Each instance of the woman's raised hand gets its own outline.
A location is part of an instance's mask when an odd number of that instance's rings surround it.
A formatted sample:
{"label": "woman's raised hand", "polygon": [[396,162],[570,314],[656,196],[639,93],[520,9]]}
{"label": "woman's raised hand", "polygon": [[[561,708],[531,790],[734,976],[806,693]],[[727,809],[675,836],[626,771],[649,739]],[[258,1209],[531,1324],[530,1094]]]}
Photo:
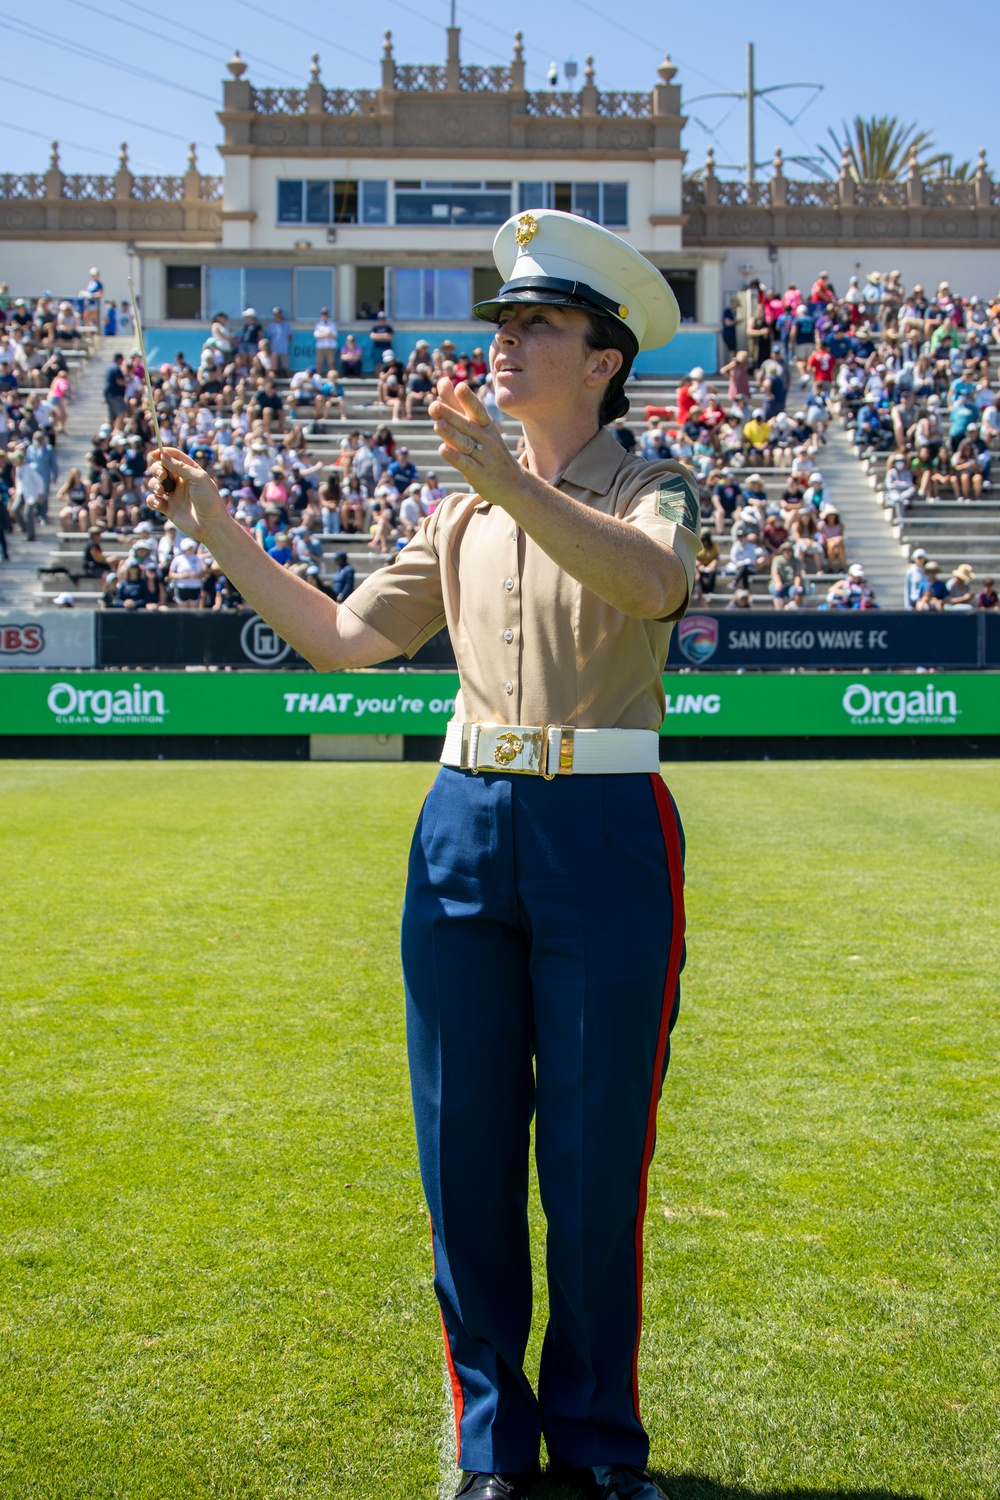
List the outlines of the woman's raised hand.
{"label": "woman's raised hand", "polygon": [[[171,521],[182,532],[201,542],[208,542],[211,528],[227,517],[226,507],[214,482],[196,462],[175,447],[154,451],[151,467],[150,506]],[[167,470],[175,481],[175,487],[169,494],[163,489],[162,476]]]}

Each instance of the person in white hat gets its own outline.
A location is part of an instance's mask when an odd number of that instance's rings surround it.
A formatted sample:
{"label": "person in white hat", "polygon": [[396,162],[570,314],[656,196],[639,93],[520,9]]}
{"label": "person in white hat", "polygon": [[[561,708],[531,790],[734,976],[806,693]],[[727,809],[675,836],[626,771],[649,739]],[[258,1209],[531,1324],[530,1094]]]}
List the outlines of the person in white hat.
{"label": "person in white hat", "polygon": [[[513,218],[499,229],[493,251],[504,285],[474,312],[497,325],[489,356],[498,409],[523,427],[525,450],[519,462],[472,388],[441,379],[429,411],[446,458],[474,492],[446,495],[389,567],[366,578],[341,607],[274,565],[227,514],[210,479],[177,448],[163,452],[177,488],[166,496],[153,464],[155,504],[202,541],[253,608],[321,671],[359,666],[415,650],[447,623],[462,680],[437,779],[422,810],[411,852],[401,933],[409,1054],[420,1165],[432,1221],[438,1294],[455,1405],[462,1497],[521,1500],[535,1479],[542,1435],[554,1469],[598,1500],[656,1500],[637,1386],[646,1185],[684,953],[682,838],[677,812],[660,774],[658,733],[665,709],[661,675],[674,623],[683,615],[692,589],[701,518],[697,484],[680,463],[629,456],[606,428],[629,409],[624,385],[636,353],[668,343],[680,324],[677,303],[662,273],[614,234],[579,217],[542,209]],[[539,1182],[548,1225],[549,1322],[536,1392],[523,1369],[533,1303],[527,1217],[529,1128],[534,1115]]]}

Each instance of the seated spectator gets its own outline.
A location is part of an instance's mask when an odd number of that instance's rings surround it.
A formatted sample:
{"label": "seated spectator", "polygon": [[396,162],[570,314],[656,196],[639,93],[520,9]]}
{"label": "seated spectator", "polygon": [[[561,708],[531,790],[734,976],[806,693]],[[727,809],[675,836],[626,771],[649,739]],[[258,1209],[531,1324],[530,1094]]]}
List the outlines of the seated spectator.
{"label": "seated spectator", "polygon": [[201,607],[202,582],[207,570],[204,558],[198,551],[198,544],[193,538],[185,536],[180,543],[180,550],[174,556],[168,568],[168,580],[172,584],[174,601],[180,609],[197,609]]}
{"label": "seated spectator", "polygon": [[925,577],[915,604],[916,610],[923,612],[942,612],[948,597],[948,589],[940,574],[940,568],[936,562],[928,560],[924,564]]}
{"label": "seated spectator", "polygon": [[726,607],[728,610],[739,609],[748,609],[752,608],[752,595],[749,589],[745,588],[737,588],[734,592],[732,597]]}
{"label": "seated spectator", "polygon": [[826,607],[834,609],[866,609],[877,608],[874,592],[868,583],[862,565],[855,563],[850,566],[846,575],[829,589],[826,598]]}
{"label": "seated spectator", "polygon": [[743,492],[728,468],[723,468],[719,472],[711,491],[711,498],[716,529],[720,532],[728,531],[737,510],[741,508],[743,499]]}
{"label": "seated spectator", "polygon": [[897,524],[902,520],[907,508],[915,498],[917,493],[912,468],[908,465],[906,457],[901,453],[896,453],[890,460],[886,469],[883,492],[883,505],[892,511],[894,520]]}
{"label": "seated spectator", "polygon": [[144,574],[139,562],[131,559],[125,566],[124,576],[117,581],[113,603],[114,607],[134,610],[143,609],[158,603],[159,591],[153,588]]}
{"label": "seated spectator", "polygon": [[743,426],[744,452],[748,463],[764,466],[770,466],[772,461],[770,442],[770,423],[765,420],[763,408],[754,409],[752,419]]}
{"label": "seated spectator", "polygon": [[362,372],[363,352],[357,344],[353,334],[348,332],[345,336],[344,342],[339,351],[339,361],[341,374],[348,378],[359,378]]}
{"label": "seated spectator", "polygon": [[785,609],[790,602],[794,588],[803,589],[802,578],[794,563],[794,549],[791,542],[784,542],[771,560],[769,590],[776,609]]}
{"label": "seated spectator", "polygon": [[430,515],[446,496],[447,492],[439,483],[437,473],[429,470],[426,475],[425,481],[420,490],[420,500],[425,515]]}
{"label": "seated spectator", "polygon": [[388,475],[394,484],[399,495],[403,494],[410,485],[418,480],[419,476],[415,464],[410,460],[408,447],[400,446],[397,457],[388,465]]}
{"label": "seated spectator", "polygon": [[991,577],[984,577],[982,587],[975,597],[975,607],[981,610],[995,610],[1000,609],[1000,599],[995,586],[995,580]]}
{"label": "seated spectator", "polygon": [[721,555],[720,550],[711,530],[706,529],[701,532],[700,540],[701,544],[695,560],[695,572],[694,597],[705,599],[714,593]]}
{"label": "seated spectator", "polygon": [[725,566],[724,571],[734,577],[734,588],[747,588],[753,575],[766,560],[766,554],[752,539],[746,527],[738,523],[734,529],[731,546],[729,562]]}
{"label": "seated spectator", "polygon": [[417,409],[426,411],[426,407],[435,397],[435,386],[430,377],[430,367],[425,364],[419,364],[407,382],[405,402],[405,419],[412,420]]}
{"label": "seated spectator", "polygon": [[825,552],[823,544],[818,535],[818,516],[811,506],[802,505],[796,511],[789,524],[790,533],[795,558],[804,572],[811,563],[816,573],[821,572],[825,561]]}
{"label": "seated spectator", "polygon": [[273,544],[269,550],[270,557],[282,567],[288,567],[295,561],[288,532],[281,530],[274,537]]}
{"label": "seated spectator", "polygon": [[955,568],[946,586],[947,590],[947,596],[946,603],[952,606],[965,606],[972,607],[974,603],[974,597],[971,585],[975,575],[971,565],[964,563]]}
{"label": "seated spectator", "polygon": [[355,571],[348,559],[347,551],[340,551],[334,557],[335,571],[330,581],[330,593],[337,603],[342,603],[353,592],[355,585]]}
{"label": "seated spectator", "polygon": [[87,531],[89,526],[88,491],[79,468],[73,467],[57,492],[56,500],[63,503],[58,516],[60,527],[64,530]]}
{"label": "seated spectator", "polygon": [[426,513],[423,507],[421,497],[421,488],[419,484],[415,483],[407,487],[399,507],[399,532],[409,540],[415,535]]}
{"label": "seated spectator", "polygon": [[949,476],[952,489],[956,499],[965,501],[981,498],[983,486],[982,465],[972,441],[965,439],[960,444],[951,459]]}
{"label": "seated spectator", "polygon": [[829,505],[821,509],[817,530],[817,535],[823,546],[825,554],[826,570],[832,572],[844,571],[847,567],[845,534],[843,524],[837,511],[833,506]]}

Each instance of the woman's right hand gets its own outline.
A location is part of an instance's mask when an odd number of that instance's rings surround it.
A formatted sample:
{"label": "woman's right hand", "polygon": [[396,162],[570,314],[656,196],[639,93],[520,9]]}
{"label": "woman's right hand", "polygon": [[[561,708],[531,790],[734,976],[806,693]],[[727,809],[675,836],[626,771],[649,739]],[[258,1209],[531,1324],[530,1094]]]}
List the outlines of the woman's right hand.
{"label": "woman's right hand", "polygon": [[[207,542],[211,529],[227,516],[226,507],[214,482],[200,466],[180,450],[172,447],[152,451],[149,506],[168,519],[183,533],[201,542]],[[162,478],[165,471],[170,473],[176,484],[169,494],[163,489]]]}

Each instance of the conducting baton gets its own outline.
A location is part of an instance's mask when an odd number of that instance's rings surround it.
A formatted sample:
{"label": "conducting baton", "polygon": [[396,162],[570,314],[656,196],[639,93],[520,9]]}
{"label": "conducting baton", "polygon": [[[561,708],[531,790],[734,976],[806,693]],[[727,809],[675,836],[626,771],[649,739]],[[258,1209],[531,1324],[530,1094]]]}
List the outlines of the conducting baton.
{"label": "conducting baton", "polygon": [[136,333],[142,362],[146,389],[157,448],[161,454],[161,466],[164,471],[160,482],[164,493],[172,493],[176,487],[176,479],[166,466],[162,459],[162,442],[147,359],[142,326],[131,275],[128,279],[134,317]]}

